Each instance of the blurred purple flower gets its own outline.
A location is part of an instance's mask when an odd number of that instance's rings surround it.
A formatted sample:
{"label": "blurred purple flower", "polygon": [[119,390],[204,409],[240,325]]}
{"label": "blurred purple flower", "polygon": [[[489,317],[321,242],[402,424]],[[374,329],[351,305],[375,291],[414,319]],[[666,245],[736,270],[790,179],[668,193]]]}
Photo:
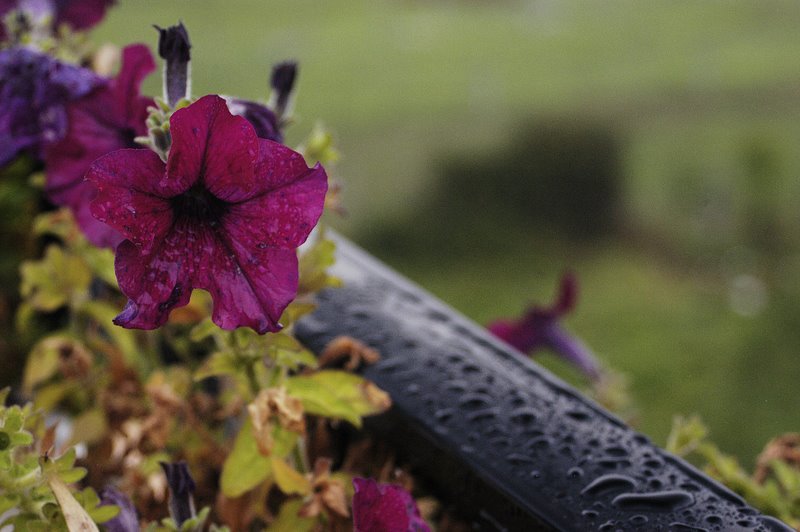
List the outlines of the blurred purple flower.
{"label": "blurred purple flower", "polygon": [[[75,30],[84,30],[96,25],[104,17],[106,9],[115,3],[115,0],[0,0],[0,18],[4,18],[12,9],[19,9],[24,15],[38,19],[48,15],[51,19],[52,30],[54,30],[64,24]],[[6,27],[0,23],[0,41],[6,40]]]}
{"label": "blurred purple flower", "polygon": [[226,102],[229,110],[233,115],[241,116],[248,120],[253,126],[258,137],[277,142],[283,142],[283,137],[280,131],[275,113],[266,106],[253,101],[246,100],[235,98],[226,98]]}
{"label": "blurred purple flower", "polygon": [[119,230],[126,239],[117,247],[115,269],[120,288],[130,301],[114,323],[129,328],[153,329],[165,323],[172,308],[187,305],[193,287],[209,290],[214,301],[213,321],[225,330],[247,325],[260,333],[280,330],[278,319],[296,295],[298,280],[297,247],[304,242],[321,215],[328,181],[323,167],[307,168],[303,156],[280,144],[258,138],[247,120],[231,115],[223,99],[213,94],[173,113],[170,122],[172,145],[166,166],[152,150],[119,150],[94,161],[86,177],[99,188],[91,207],[93,216]]}
{"label": "blurred purple flower", "polygon": [[354,532],[430,532],[430,529],[420,515],[417,505],[412,496],[400,486],[389,484],[381,484],[372,479],[354,478],[353,483],[355,490],[353,498],[353,510]]}
{"label": "blurred purple flower", "polygon": [[49,56],[24,47],[15,47],[0,51],[0,167],[4,166],[23,150],[30,149],[38,156],[43,146],[61,139],[67,131],[68,121],[65,104],[82,96],[104,83],[103,79],[87,69],[61,62]]}
{"label": "blurred purple flower", "polygon": [[103,523],[104,529],[108,532],[139,532],[140,528],[136,509],[128,497],[117,489],[112,486],[108,486],[101,492],[101,506],[114,505],[119,507],[120,511],[114,518]]}
{"label": "blurred purple flower", "polygon": [[124,238],[113,228],[95,219],[90,213],[90,201],[95,192],[94,186],[83,178],[91,163],[99,157],[118,149],[142,147],[134,142],[134,137],[147,134],[146,122],[148,105],[153,105],[153,100],[139,95],[139,89],[142,81],[155,67],[154,60],[147,46],[139,44],[126,47],[123,51],[121,68],[117,77],[104,86],[67,106],[67,112],[69,124],[65,138],[45,149],[47,176],[46,192],[53,204],[70,206],[79,225],[89,240],[95,245],[103,247],[116,247]]}
{"label": "blurred purple flower", "polygon": [[576,337],[564,330],[559,322],[560,318],[572,311],[576,303],[577,295],[577,279],[571,274],[565,274],[561,279],[558,297],[555,303],[549,307],[532,306],[520,319],[497,320],[489,324],[487,328],[496,336],[502,339],[523,353],[530,353],[542,348],[548,348],[576,366],[586,375],[594,380],[600,377],[600,367],[592,351]]}

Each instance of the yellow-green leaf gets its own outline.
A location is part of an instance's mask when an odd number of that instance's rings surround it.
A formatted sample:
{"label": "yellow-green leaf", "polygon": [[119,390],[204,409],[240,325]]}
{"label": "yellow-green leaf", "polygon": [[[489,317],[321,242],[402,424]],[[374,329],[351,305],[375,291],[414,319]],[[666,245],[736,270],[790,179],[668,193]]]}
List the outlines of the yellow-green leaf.
{"label": "yellow-green leaf", "polygon": [[21,294],[35,309],[45,312],[53,311],[63,306],[80,294],[85,294],[91,281],[91,274],[85,264],[79,257],[65,253],[61,247],[54,244],[47,248],[44,258],[40,261],[29,261],[23,262],[20,268],[22,280],[20,288]]}
{"label": "yellow-green leaf", "polygon": [[291,499],[286,501],[281,506],[277,517],[268,527],[268,532],[309,532],[314,529],[317,519],[313,517],[303,517],[298,514],[303,504],[302,499]]}
{"label": "yellow-green leaf", "polygon": [[340,286],[341,282],[338,278],[331,276],[327,273],[327,269],[335,263],[335,243],[331,240],[320,238],[306,251],[299,257],[299,293],[307,293],[316,292],[324,288]]}
{"label": "yellow-green leaf", "polygon": [[357,375],[339,370],[323,370],[310,375],[301,375],[288,378],[285,383],[288,393],[302,401],[304,409],[307,413],[345,420],[360,428],[362,417],[383,412],[391,406],[391,401],[388,395],[372,383]]}
{"label": "yellow-green leaf", "polygon": [[286,367],[291,370],[295,370],[304,365],[313,368],[317,366],[317,358],[294,337],[284,332],[280,332],[275,334],[269,335],[269,344],[268,353],[278,366],[282,367]]}
{"label": "yellow-green leaf", "polygon": [[210,317],[205,318],[192,328],[189,334],[189,337],[192,342],[200,342],[212,335],[221,329],[214,323]]}
{"label": "yellow-green leaf", "polygon": [[193,376],[194,380],[197,381],[213,376],[224,375],[231,375],[236,376],[239,372],[236,355],[229,351],[219,351],[210,355],[202,365],[195,372]]}
{"label": "yellow-green leaf", "polygon": [[[242,495],[267,479],[272,473],[272,466],[270,458],[265,456],[260,453],[253,429],[251,420],[248,415],[237,436],[232,450],[224,462],[220,481],[223,494],[227,497],[234,498]],[[276,426],[273,432],[274,445],[271,456],[282,458],[289,454],[296,443],[297,435],[293,433]]]}
{"label": "yellow-green leaf", "polygon": [[275,482],[284,494],[308,495],[311,491],[311,484],[308,478],[303,475],[287,464],[283,459],[272,456],[271,461]]}
{"label": "yellow-green leaf", "polygon": [[23,377],[23,389],[27,395],[32,391],[35,386],[51,378],[58,371],[60,352],[64,349],[70,349],[73,343],[78,343],[76,340],[65,335],[55,335],[43,339],[36,344],[29,354],[26,364]]}

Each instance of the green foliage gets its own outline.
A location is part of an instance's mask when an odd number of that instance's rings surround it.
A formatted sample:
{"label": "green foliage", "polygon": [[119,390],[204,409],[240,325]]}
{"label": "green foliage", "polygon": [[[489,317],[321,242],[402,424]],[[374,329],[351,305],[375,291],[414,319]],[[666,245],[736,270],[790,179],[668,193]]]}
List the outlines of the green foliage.
{"label": "green foliage", "polygon": [[[9,389],[0,392],[0,515],[5,515],[0,526],[10,525],[17,530],[50,530],[59,531],[76,530],[73,523],[82,522],[85,530],[96,522],[102,522],[114,517],[118,511],[116,507],[99,507],[99,497],[90,487],[78,492],[74,492],[67,486],[82,479],[87,470],[75,466],[76,452],[73,447],[54,460],[47,456],[48,449],[39,450],[43,440],[34,436],[44,434],[41,415],[33,410],[32,406],[4,406]],[[41,458],[39,452],[45,452]]]}
{"label": "green foliage", "polygon": [[288,393],[302,401],[304,410],[308,413],[347,421],[359,428],[362,423],[362,417],[382,412],[390,406],[391,402],[387,394],[362,377],[342,371],[332,370],[324,370],[308,375],[300,375],[288,378],[285,383]]}
{"label": "green foliage", "polygon": [[69,303],[73,303],[85,296],[91,281],[91,275],[80,258],[67,253],[59,246],[54,244],[47,247],[43,260],[37,261],[27,261],[22,264],[21,269],[22,282],[20,290],[21,294],[34,309],[44,312],[53,311]]}
{"label": "green foliage", "polygon": [[765,513],[775,516],[796,528],[800,528],[800,468],[797,464],[793,465],[776,458],[768,459],[764,466],[772,473],[762,478],[750,474],[742,468],[736,458],[721,451],[709,438],[709,431],[698,416],[685,417],[675,416],[673,423],[673,427],[668,439],[667,450],[680,456],[698,459],[705,472],[715,478],[743,497],[751,504]]}
{"label": "green foliage", "polygon": [[[248,417],[239,432],[232,449],[223,466],[220,481],[222,493],[228,497],[238,497],[270,478],[272,474],[272,463],[269,456],[263,455],[259,449],[252,423]],[[297,442],[297,435],[276,425],[273,429],[272,436],[274,443],[271,456],[282,458],[289,455]]]}

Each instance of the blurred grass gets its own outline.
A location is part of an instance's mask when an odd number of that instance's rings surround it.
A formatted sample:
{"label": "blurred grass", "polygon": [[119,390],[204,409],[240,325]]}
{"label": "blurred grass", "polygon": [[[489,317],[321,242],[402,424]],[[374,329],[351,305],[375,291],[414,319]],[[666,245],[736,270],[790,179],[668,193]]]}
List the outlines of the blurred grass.
{"label": "blurred grass", "polygon": [[[356,239],[370,243],[373,229],[415,217],[437,187],[437,164],[444,156],[467,160],[502,149],[515,140],[520,124],[549,120],[599,120],[609,124],[624,140],[620,230],[615,235],[590,241],[572,242],[539,227],[507,227],[487,219],[488,230],[474,236],[474,252],[467,257],[444,248],[417,249],[413,256],[394,252],[391,246],[372,248],[397,268],[479,322],[519,312],[528,301],[548,302],[562,268],[577,271],[583,288],[579,308],[567,324],[613,366],[630,374],[640,409],[640,428],[663,444],[673,413],[701,413],[721,447],[749,461],[775,433],[800,430],[800,356],[800,280],[798,200],[800,183],[800,40],[800,4],[790,1],[494,1],[351,0],[307,1],[123,0],[94,35],[96,41],[156,43],[151,24],[169,25],[182,18],[192,35],[194,94],[219,93],[265,99],[269,65],[289,57],[301,61],[296,125],[289,132],[289,143],[297,143],[318,117],[333,129],[345,158],[335,171],[344,181],[349,218],[332,223]],[[742,274],[758,279],[769,299],[749,318],[732,311],[730,295]],[[152,95],[161,91],[155,75],[146,84]],[[452,237],[469,243],[471,234]],[[409,234],[426,228],[408,227]]]}

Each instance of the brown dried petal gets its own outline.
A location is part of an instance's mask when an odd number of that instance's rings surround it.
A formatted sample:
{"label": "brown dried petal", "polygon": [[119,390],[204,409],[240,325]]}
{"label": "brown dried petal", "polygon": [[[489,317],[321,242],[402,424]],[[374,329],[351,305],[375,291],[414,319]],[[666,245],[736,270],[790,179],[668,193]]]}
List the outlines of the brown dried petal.
{"label": "brown dried petal", "polygon": [[360,341],[348,336],[339,336],[330,341],[325,348],[318,359],[320,367],[342,367],[348,371],[354,371],[363,365],[370,365],[380,360],[380,356],[378,352]]}

